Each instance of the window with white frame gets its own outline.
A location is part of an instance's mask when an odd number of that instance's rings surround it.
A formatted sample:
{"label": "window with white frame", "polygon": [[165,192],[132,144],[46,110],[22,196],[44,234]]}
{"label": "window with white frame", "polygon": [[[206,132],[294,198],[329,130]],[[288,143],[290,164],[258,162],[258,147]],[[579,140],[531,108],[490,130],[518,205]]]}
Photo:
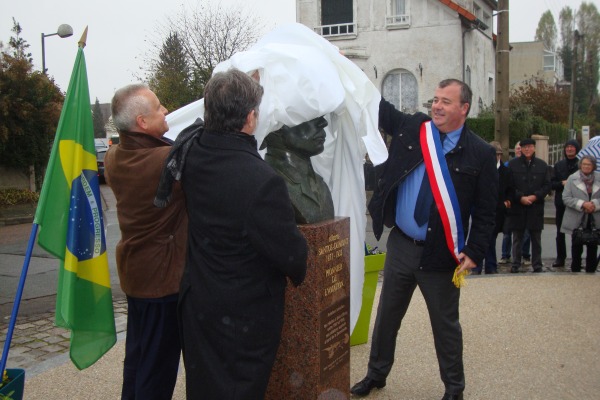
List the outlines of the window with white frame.
{"label": "window with white frame", "polygon": [[404,0],[392,0],[392,14],[395,15],[402,15],[406,14],[406,1]]}
{"label": "window with white frame", "polygon": [[413,74],[406,70],[402,69],[398,69],[391,72],[383,79],[383,97],[392,104],[399,110],[404,112],[413,113],[417,111],[418,107],[418,85],[417,80]]}
{"label": "window with white frame", "polygon": [[548,51],[544,51],[543,62],[543,70],[546,71],[555,71],[556,69],[556,54]]}
{"label": "window with white frame", "polygon": [[410,17],[407,6],[408,0],[387,0],[390,1],[389,6],[389,11],[386,17],[386,26],[389,28],[407,28],[410,24]]}
{"label": "window with white frame", "polygon": [[321,25],[318,29],[318,33],[324,36],[336,36],[354,34],[356,30],[353,18],[353,0],[321,0]]}

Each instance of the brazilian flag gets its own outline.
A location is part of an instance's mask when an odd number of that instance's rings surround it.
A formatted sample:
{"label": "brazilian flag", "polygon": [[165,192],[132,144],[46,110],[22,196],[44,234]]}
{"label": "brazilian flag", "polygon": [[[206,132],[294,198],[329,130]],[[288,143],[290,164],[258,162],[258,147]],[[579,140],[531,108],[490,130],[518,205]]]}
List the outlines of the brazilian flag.
{"label": "brazilian flag", "polygon": [[40,228],[38,244],[60,260],[56,307],[56,325],[71,330],[70,357],[75,366],[81,370],[92,365],[116,343],[116,334],[102,211],[96,160],[93,125],[84,52],[80,45],[60,118],[34,221]]}

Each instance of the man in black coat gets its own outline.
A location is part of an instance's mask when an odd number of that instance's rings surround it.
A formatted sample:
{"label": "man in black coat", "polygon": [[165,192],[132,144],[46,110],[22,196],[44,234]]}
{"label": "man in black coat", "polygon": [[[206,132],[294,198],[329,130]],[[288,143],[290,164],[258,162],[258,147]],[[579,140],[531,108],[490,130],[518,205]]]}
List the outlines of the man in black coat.
{"label": "man in black coat", "polygon": [[531,138],[521,139],[522,156],[509,161],[508,167],[510,172],[509,197],[512,205],[507,214],[507,229],[513,232],[513,258],[511,272],[518,273],[521,267],[522,247],[523,234],[526,229],[530,232],[532,251],[532,265],[534,272],[543,272],[543,265],[541,259],[541,233],[544,222],[544,200],[551,190],[550,176],[547,163],[540,159],[535,157],[535,140]]}
{"label": "man in black coat", "polygon": [[296,225],[294,213],[284,179],[258,155],[256,140],[253,135],[257,122],[257,114],[263,91],[261,86],[246,74],[233,69],[215,74],[207,84],[204,92],[205,118],[203,132],[194,137],[186,157],[182,180],[189,217],[189,227],[187,260],[181,283],[179,303],[179,323],[182,329],[183,354],[186,371],[186,393],[188,399],[228,400],[263,399],[280,340],[283,322],[286,276],[297,286],[302,282],[306,274],[307,244]]}
{"label": "man in black coat", "polygon": [[564,159],[560,160],[554,165],[551,183],[552,190],[554,190],[554,200],[556,212],[555,215],[555,221],[557,229],[556,240],[556,248],[557,254],[556,259],[552,265],[554,267],[561,267],[565,266],[566,252],[565,234],[560,231],[565,210],[565,206],[562,199],[562,193],[568,177],[572,174],[578,171],[578,161],[577,154],[580,150],[580,146],[577,140],[568,140],[564,146]]}
{"label": "man in black coat", "polygon": [[[497,274],[497,263],[496,242],[498,234],[503,231],[506,213],[511,204],[508,198],[509,172],[507,168],[502,161],[503,150],[501,144],[496,141],[489,142],[496,151],[498,178],[498,199],[496,208],[495,225],[494,231],[491,237],[490,243],[484,259],[485,274]],[[481,274],[483,266],[479,265],[473,269],[473,274]]]}
{"label": "man in black coat", "polygon": [[[367,376],[351,388],[351,393],[356,396],[365,396],[374,388],[383,388],[393,365],[397,334],[415,288],[419,287],[427,304],[441,376],[445,389],[444,400],[462,399],[465,385],[462,351],[462,334],[459,318],[459,305],[460,289],[452,283],[454,271],[470,270],[482,262],[492,234],[498,191],[495,150],[464,125],[472,99],[471,89],[459,80],[449,79],[440,82],[434,96],[432,106],[432,119],[421,113],[410,115],[398,111],[393,105],[382,99],[379,110],[379,127],[392,138],[389,155],[369,206],[375,236],[380,239],[384,224],[393,228],[388,238],[383,284],[373,335]],[[425,179],[424,153],[429,155],[421,145],[422,128],[427,130],[427,137],[436,141],[435,147],[445,156],[435,158],[443,168],[447,167],[450,183],[444,177],[444,182],[454,187],[456,194],[456,206],[460,211],[460,218],[454,217],[455,224],[463,228],[466,245],[451,252],[448,245],[445,226],[436,202],[418,201],[433,190]],[[422,215],[420,205],[428,204]]]}

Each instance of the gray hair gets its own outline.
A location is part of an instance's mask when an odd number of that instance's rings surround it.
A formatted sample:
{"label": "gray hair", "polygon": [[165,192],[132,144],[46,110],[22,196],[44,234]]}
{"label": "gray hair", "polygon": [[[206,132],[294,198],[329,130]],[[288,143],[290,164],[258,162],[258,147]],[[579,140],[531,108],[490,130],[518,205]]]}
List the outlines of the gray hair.
{"label": "gray hair", "polygon": [[230,131],[240,131],[243,127],[249,113],[254,109],[258,115],[258,108],[262,99],[263,91],[262,86],[247,74],[239,70],[233,68],[225,72],[216,73],[209,81],[206,86],[204,92],[204,104],[205,108],[204,117],[205,128],[215,130],[227,132]]}
{"label": "gray hair", "polygon": [[114,95],[111,102],[111,108],[114,125],[119,132],[133,130],[136,126],[136,120],[137,116],[148,112],[150,106],[146,97],[139,94],[144,90],[149,90],[148,85],[141,83],[137,83],[128,85],[117,90]]}
{"label": "gray hair", "polygon": [[497,154],[503,153],[503,150],[501,144],[497,141],[492,141],[491,140],[490,145],[493,146],[496,151]]}
{"label": "gray hair", "polygon": [[595,171],[597,166],[597,161],[595,157],[591,155],[583,155],[579,161],[579,168],[581,168],[583,160],[587,160],[591,162],[593,166],[593,170]]}

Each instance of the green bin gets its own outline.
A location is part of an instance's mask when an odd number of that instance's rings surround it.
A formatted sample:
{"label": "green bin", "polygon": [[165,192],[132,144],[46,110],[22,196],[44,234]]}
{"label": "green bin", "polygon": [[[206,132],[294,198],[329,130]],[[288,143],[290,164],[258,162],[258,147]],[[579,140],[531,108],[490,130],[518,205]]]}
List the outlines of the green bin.
{"label": "green bin", "polygon": [[362,298],[362,305],[357,322],[350,339],[350,346],[367,343],[368,339],[371,316],[379,273],[383,269],[385,261],[385,253],[365,256],[365,267],[364,282]]}
{"label": "green bin", "polygon": [[7,398],[13,400],[22,400],[24,391],[25,371],[24,369],[8,369],[7,367],[6,371],[10,381],[8,384],[0,388],[0,399]]}

